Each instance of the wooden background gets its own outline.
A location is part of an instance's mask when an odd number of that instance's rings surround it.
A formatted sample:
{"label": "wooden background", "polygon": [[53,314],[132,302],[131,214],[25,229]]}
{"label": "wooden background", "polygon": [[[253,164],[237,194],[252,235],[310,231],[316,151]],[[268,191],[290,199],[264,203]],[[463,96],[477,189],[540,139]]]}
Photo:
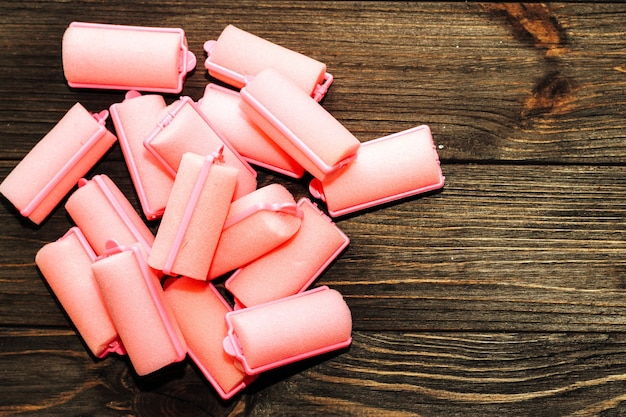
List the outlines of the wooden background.
{"label": "wooden background", "polygon": [[[573,2],[543,4],[346,2],[76,1],[4,1],[0,1],[0,179],[4,177],[77,100],[95,112],[123,99],[123,92],[72,90],[65,84],[61,63],[61,36],[71,20],[183,28],[198,59],[197,69],[188,77],[183,94],[199,99],[207,82],[202,43],[217,36],[229,23],[327,63],[336,80],[322,104],[363,142],[424,123],[431,126],[447,182],[444,190],[338,220],[337,224],[352,240],[348,249],[317,282],[343,292],[354,318],[354,341],[350,349],[269,372],[231,401],[223,402],[188,361],[147,378],[136,377],[125,358],[114,357],[99,361],[90,357],[32,262],[37,249],[61,236],[71,224],[62,206],[39,228],[22,219],[3,197],[0,212],[0,416],[239,416],[348,415],[497,416],[626,415],[626,4]],[[91,173],[108,173],[138,206],[118,144]],[[261,172],[258,184],[283,183],[298,197],[308,195],[306,184]]]}

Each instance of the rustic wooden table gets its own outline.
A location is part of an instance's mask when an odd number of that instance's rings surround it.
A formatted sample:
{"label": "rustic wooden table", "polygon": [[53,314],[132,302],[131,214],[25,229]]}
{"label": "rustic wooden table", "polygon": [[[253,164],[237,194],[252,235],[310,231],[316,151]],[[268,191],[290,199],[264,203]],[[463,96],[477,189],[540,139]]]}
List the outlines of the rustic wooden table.
{"label": "rustic wooden table", "polygon": [[[445,189],[339,220],[337,224],[352,239],[348,250],[315,282],[336,288],[343,293],[354,317],[353,342],[351,349],[269,372],[232,400],[223,402],[189,361],[148,377],[136,377],[124,357],[95,360],[88,354],[33,262],[37,249],[61,236],[72,225],[62,206],[39,228],[22,219],[4,197],[0,211],[0,415],[41,416],[169,416],[416,415],[449,416],[626,415],[626,4],[577,2],[546,4],[345,2],[75,1],[0,1],[0,130],[0,179],[4,176],[77,100],[95,112],[123,99],[123,92],[72,90],[66,85],[61,66],[61,37],[70,21],[81,21],[184,28],[198,67],[188,78],[183,93],[198,100],[210,79],[203,66],[203,42],[215,38],[228,23],[326,62],[336,80],[322,104],[363,142],[424,123],[431,126],[446,179]],[[107,173],[139,208],[118,144],[90,174]],[[261,171],[258,184],[283,183],[298,197],[309,195],[306,184]]]}

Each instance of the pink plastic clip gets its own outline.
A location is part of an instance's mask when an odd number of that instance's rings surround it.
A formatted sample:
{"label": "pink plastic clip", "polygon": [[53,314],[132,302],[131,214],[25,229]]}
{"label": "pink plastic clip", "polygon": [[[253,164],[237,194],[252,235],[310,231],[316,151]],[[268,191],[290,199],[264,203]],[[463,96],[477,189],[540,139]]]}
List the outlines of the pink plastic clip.
{"label": "pink plastic clip", "polygon": [[325,109],[301,91],[291,80],[272,69],[265,69],[252,79],[241,91],[242,109],[250,118],[288,154],[316,178],[322,179],[354,160],[360,144],[359,140]]}
{"label": "pink plastic clip", "polygon": [[246,84],[247,76],[254,75],[266,68],[275,68],[293,80],[300,88],[319,102],[324,97],[333,81],[333,76],[326,71],[326,65],[307,56],[261,38],[229,24],[220,35],[218,39],[205,42],[204,49],[207,54],[207,58],[204,64],[210,75],[237,88],[241,88]]}
{"label": "pink plastic clip", "polygon": [[211,154],[207,155],[194,185],[177,232],[172,243],[172,245],[164,264],[163,271],[166,275],[171,275],[173,266],[190,223],[192,217],[196,208],[210,170],[212,165],[217,161],[223,161],[223,147],[220,147],[217,151]]}
{"label": "pink plastic clip", "polygon": [[228,325],[228,334],[223,343],[225,352],[239,360],[247,374],[253,375],[298,361],[332,351],[348,347],[352,340],[351,335],[352,323],[350,311],[339,292],[324,286],[315,289],[268,303],[227,313],[225,318]]}
{"label": "pink plastic clip", "polygon": [[314,90],[312,96],[315,101],[319,102],[323,99],[332,83],[334,78],[331,74],[326,72],[324,76],[323,82],[317,85]]}
{"label": "pink plastic clip", "polygon": [[22,216],[28,217],[36,224],[41,223],[76,184],[79,178],[86,174],[115,142],[117,138],[104,127],[109,113],[105,110],[99,113],[89,113],[80,103],[76,103],[44,138],[40,140],[4,180],[0,186],[0,190],[15,206]]}
{"label": "pink plastic clip", "polygon": [[139,92],[132,90],[127,93],[123,102],[111,105],[110,110],[121,148],[144,214],[148,220],[159,219],[162,215],[174,180],[157,159],[143,145],[144,136],[153,129],[157,119],[166,107],[163,97],[155,94],[142,96]]}
{"label": "pink plastic clip", "polygon": [[179,93],[182,89],[185,75],[196,67],[196,56],[188,50],[184,30],[176,28],[142,27],[78,22],[71,22],[63,37],[63,65],[66,78],[70,87],[151,91],[167,93]]}
{"label": "pink plastic clip", "polygon": [[189,152],[184,154],[161,222],[148,260],[150,266],[169,275],[179,275],[205,281],[229,210],[237,181],[238,170],[223,163],[214,163],[221,159],[222,146],[216,153],[204,156]]}
{"label": "pink plastic clip", "polygon": [[122,355],[126,353],[116,329],[108,312],[98,286],[91,271],[91,264],[95,261],[97,256],[78,227],[71,227],[59,240],[44,245],[36,254],[35,261],[47,282],[91,352],[98,358],[102,358],[111,353],[116,353]]}
{"label": "pink plastic clip", "polygon": [[[94,274],[130,359],[139,375],[150,373],[173,362],[181,361],[187,353],[187,348],[179,328],[164,300],[163,290],[158,277],[148,266],[142,248],[136,244],[123,246],[112,240],[107,242],[105,252],[97,258],[92,266]],[[133,296],[126,296],[129,291]]]}
{"label": "pink plastic clip", "polygon": [[329,214],[334,217],[340,216],[382,204],[442,188],[445,180],[441,171],[440,164],[429,127],[422,125],[384,137],[366,142],[362,144],[355,161],[324,180],[313,179],[309,187],[311,194],[316,198],[326,202]]}

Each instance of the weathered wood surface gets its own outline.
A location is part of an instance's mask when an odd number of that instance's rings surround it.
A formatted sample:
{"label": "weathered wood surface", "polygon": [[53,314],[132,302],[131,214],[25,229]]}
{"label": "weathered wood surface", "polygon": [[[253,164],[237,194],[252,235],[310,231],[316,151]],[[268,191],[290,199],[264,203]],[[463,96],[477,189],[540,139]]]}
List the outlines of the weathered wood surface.
{"label": "weathered wood surface", "polygon": [[[62,74],[60,38],[71,20],[184,28],[199,63],[182,93],[197,99],[210,79],[204,70],[202,44],[230,23],[326,62],[336,81],[322,104],[363,141],[425,123],[431,126],[447,181],[442,191],[377,208],[336,222],[352,240],[349,248],[318,281],[342,291],[354,315],[354,343],[348,350],[268,373],[232,401],[222,402],[188,361],[147,378],[136,377],[125,358],[93,359],[84,348],[34,266],[34,254],[45,243],[56,239],[72,224],[61,207],[39,228],[21,219],[4,198],[0,214],[0,415],[96,415],[100,416],[285,415],[626,415],[626,260],[626,25],[626,4],[573,2],[553,4],[332,2],[100,2],[0,1],[0,124],[1,128],[0,175],[2,179],[76,100],[95,112],[123,99],[123,92],[103,92],[68,89]],[[119,147],[115,147],[92,172],[109,174],[138,208]],[[260,183],[281,182],[298,196],[307,196],[306,184],[260,172]]]}

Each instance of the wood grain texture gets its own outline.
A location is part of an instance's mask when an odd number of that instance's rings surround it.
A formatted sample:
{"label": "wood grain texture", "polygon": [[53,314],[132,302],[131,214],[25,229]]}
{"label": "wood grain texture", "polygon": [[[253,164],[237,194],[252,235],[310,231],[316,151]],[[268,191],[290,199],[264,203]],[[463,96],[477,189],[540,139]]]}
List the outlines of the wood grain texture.
{"label": "wood grain texture", "polygon": [[[353,415],[371,416],[386,415],[477,415],[490,416],[513,415],[595,415],[616,410],[623,401],[626,382],[625,341],[622,333],[555,333],[355,332],[353,345],[347,351],[288,366],[265,374],[249,387],[245,396],[226,403],[217,400],[211,388],[194,367],[186,363],[174,366],[146,379],[136,378],[125,361],[113,357],[96,362],[87,356],[73,332],[57,330],[13,330],[0,332],[3,349],[0,358],[3,398],[0,415],[83,415],[116,416],[138,415],[187,416],[228,415],[234,416]],[[17,359],[23,364],[19,369],[13,365]]]}
{"label": "wood grain texture", "polygon": [[[243,2],[86,0],[82,1],[0,1],[0,178],[4,178],[15,165],[77,100],[95,112],[123,99],[124,92],[68,89],[62,71],[60,41],[66,27],[73,20],[137,25],[183,27],[199,63],[188,79],[183,94],[198,100],[210,79],[203,66],[203,44],[230,23],[327,63],[336,80],[322,104],[363,142],[424,123],[432,128],[446,179],[445,189],[336,220],[351,240],[349,248],[317,281],[343,293],[354,317],[354,341],[351,348],[266,373],[234,400],[222,401],[188,360],[145,378],[136,376],[126,358],[93,359],[88,353],[33,263],[38,248],[60,237],[72,223],[61,206],[41,227],[23,220],[3,197],[0,207],[0,416],[92,415],[97,416],[380,416],[589,416],[626,415],[626,260],[626,95],[626,3],[573,2],[540,4],[449,2]],[[119,146],[115,146],[90,173],[108,173],[139,209]],[[260,170],[259,185],[281,182],[298,198],[308,195],[306,180],[294,181]]]}

